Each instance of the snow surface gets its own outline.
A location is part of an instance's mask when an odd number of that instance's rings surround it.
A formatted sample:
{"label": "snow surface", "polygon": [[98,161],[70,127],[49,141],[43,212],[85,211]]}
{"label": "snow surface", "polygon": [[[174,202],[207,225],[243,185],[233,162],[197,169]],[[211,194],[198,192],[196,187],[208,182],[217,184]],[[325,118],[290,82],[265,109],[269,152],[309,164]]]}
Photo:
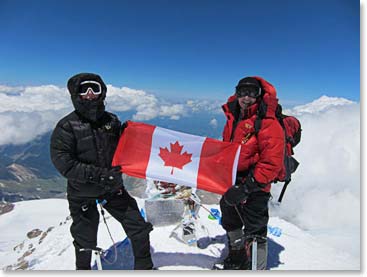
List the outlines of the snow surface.
{"label": "snow surface", "polygon": [[[52,199],[17,202],[13,211],[0,216],[0,224],[1,230],[7,230],[5,236],[1,236],[0,253],[0,266],[4,269],[10,265],[15,265],[26,250],[34,248],[33,253],[24,259],[29,262],[29,269],[36,270],[73,270],[75,261],[72,240],[69,230],[71,222],[68,218],[67,200]],[[270,226],[281,228],[282,232],[279,237],[269,234],[269,263],[270,270],[334,270],[359,269],[359,261],[346,252],[325,244],[322,238],[317,237],[278,217],[272,217],[269,222]],[[152,255],[155,266],[164,270],[209,270],[214,263],[224,258],[226,254],[225,233],[218,221],[208,219],[208,214],[204,209],[200,209],[197,224],[199,241],[201,241],[201,248],[189,246],[176,239],[175,236],[169,237],[175,225],[155,227],[151,234]],[[111,216],[107,215],[107,222],[111,230],[113,238],[117,241],[123,240],[126,236],[120,224]],[[105,225],[101,222],[98,234],[99,246],[105,249],[109,248],[112,244]],[[30,239],[26,237],[26,233],[37,227],[45,232],[49,227],[54,227],[40,244],[39,241],[40,236]],[[21,251],[12,249],[22,241],[24,245]],[[139,206],[143,207],[144,203],[143,199],[137,199]],[[219,207],[216,205],[207,205],[208,208]]]}

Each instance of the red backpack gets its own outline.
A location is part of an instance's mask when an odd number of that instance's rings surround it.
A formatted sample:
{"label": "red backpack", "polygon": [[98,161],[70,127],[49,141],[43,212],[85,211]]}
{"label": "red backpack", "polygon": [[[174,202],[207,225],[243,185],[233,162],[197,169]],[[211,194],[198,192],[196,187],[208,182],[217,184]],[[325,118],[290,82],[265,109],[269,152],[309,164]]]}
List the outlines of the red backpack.
{"label": "red backpack", "polygon": [[[275,115],[283,129],[285,134],[285,146],[284,161],[285,175],[280,177],[273,182],[279,181],[284,183],[284,185],[278,200],[278,202],[281,202],[288,184],[291,182],[291,176],[296,170],[299,164],[299,162],[293,157],[294,153],[293,148],[298,145],[301,139],[301,131],[302,133],[301,125],[298,119],[293,116],[288,116],[282,113],[282,105],[278,104]],[[266,104],[262,101],[260,104],[255,122],[255,134],[257,134],[261,128],[261,120],[265,117],[266,113]]]}

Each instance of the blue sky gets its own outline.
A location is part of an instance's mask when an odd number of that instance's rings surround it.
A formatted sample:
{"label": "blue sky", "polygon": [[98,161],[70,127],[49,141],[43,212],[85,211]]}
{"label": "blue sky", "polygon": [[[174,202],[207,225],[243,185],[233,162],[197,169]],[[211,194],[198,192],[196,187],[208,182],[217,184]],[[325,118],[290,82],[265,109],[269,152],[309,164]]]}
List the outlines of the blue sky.
{"label": "blue sky", "polygon": [[236,84],[242,77],[255,75],[262,76],[276,86],[281,100],[287,104],[300,104],[309,102],[323,95],[343,97],[356,101],[360,99],[360,22],[359,0],[273,0],[181,1],[78,1],[0,0],[0,33],[2,41],[0,45],[0,85],[32,85],[53,84],[64,87],[70,75],[85,71],[98,73],[110,84],[144,90],[159,96],[173,99],[187,97],[225,99],[232,93]]}

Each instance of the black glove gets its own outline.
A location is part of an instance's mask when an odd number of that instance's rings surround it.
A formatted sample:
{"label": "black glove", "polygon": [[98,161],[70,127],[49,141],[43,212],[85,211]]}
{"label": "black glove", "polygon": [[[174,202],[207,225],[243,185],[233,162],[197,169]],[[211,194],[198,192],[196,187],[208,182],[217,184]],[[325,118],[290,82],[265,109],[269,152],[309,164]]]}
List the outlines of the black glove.
{"label": "black glove", "polygon": [[257,182],[254,177],[250,175],[246,178],[245,182],[239,182],[227,190],[227,191],[224,195],[224,200],[227,204],[231,206],[235,206],[241,203],[242,202],[246,201],[251,193],[259,191],[267,185],[265,185]]}
{"label": "black glove", "polygon": [[105,192],[110,193],[110,192],[114,192],[118,190],[123,188],[123,182],[121,168],[120,166],[115,166],[108,170],[106,169],[104,173],[105,174],[102,174],[100,179],[103,185]]}

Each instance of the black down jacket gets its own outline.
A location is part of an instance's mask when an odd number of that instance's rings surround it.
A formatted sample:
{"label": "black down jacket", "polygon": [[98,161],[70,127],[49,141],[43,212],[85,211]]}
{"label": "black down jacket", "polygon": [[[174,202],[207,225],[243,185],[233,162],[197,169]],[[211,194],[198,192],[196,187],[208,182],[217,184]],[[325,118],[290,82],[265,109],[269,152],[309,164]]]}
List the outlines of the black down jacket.
{"label": "black down jacket", "polygon": [[115,114],[104,112],[102,117],[97,122],[93,122],[86,120],[74,111],[59,121],[52,134],[50,147],[51,159],[56,168],[68,181],[67,192],[69,197],[91,197],[95,198],[111,192],[116,189],[116,184],[110,184],[106,175],[111,166],[114,153],[120,136],[121,123]]}

